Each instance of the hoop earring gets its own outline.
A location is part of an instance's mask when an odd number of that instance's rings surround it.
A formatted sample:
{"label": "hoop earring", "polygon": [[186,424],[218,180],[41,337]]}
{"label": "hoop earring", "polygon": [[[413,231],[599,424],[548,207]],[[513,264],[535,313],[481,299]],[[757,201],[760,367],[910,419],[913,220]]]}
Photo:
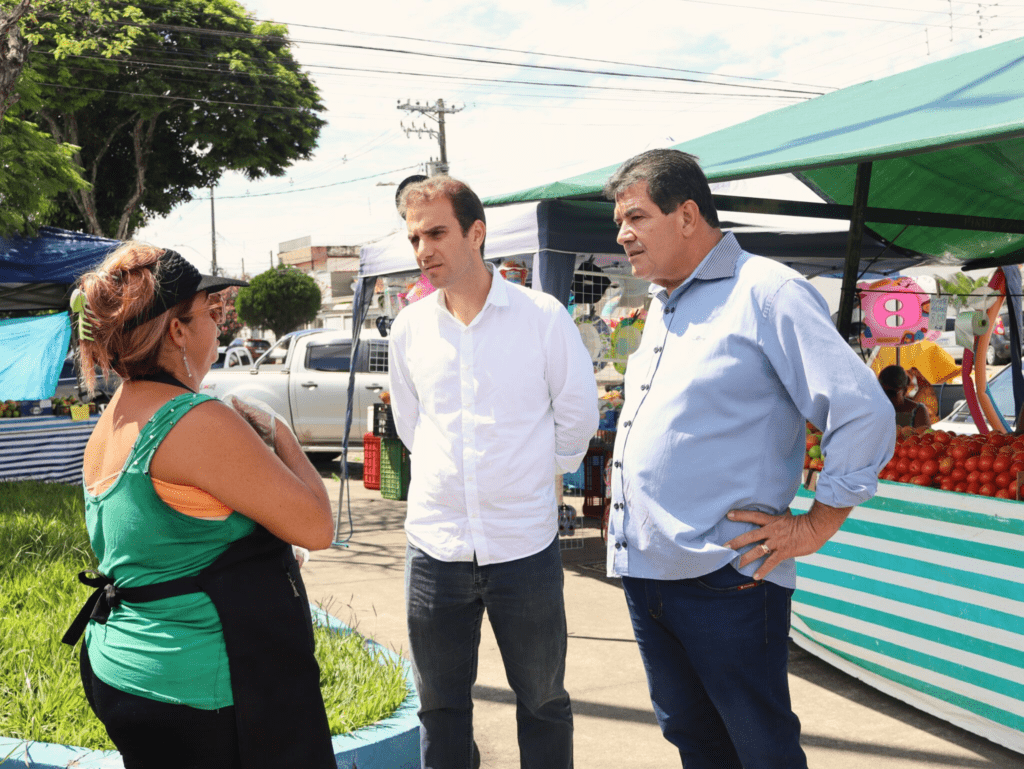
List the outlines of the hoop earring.
{"label": "hoop earring", "polygon": [[192,375],[186,355],[186,351],[184,346],[180,347],[185,368],[186,374],[191,380]]}

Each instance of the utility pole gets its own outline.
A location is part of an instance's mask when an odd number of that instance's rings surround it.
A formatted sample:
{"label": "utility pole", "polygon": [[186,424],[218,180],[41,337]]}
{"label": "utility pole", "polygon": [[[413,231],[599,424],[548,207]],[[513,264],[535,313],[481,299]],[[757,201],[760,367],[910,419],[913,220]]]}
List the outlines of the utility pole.
{"label": "utility pole", "polygon": [[212,264],[211,273],[214,277],[218,275],[216,252],[216,238],[215,223],[214,200],[214,188],[211,184],[210,189],[211,215],[211,229],[212,251]]}
{"label": "utility pole", "polygon": [[417,112],[434,120],[439,126],[435,129],[424,124],[421,128],[414,125],[407,127],[400,123],[407,136],[412,133],[429,135],[438,139],[440,150],[440,162],[435,164],[436,173],[447,174],[449,169],[447,157],[445,127],[445,115],[460,112],[464,107],[455,108],[445,106],[443,99],[438,99],[434,105],[425,103],[421,105],[419,101],[414,104],[408,101],[404,104],[398,101],[397,108],[410,112]]}

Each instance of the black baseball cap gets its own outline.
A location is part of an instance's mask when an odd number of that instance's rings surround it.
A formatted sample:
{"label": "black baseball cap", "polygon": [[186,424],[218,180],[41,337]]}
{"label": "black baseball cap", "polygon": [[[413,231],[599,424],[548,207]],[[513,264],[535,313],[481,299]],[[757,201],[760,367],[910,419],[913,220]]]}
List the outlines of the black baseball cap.
{"label": "black baseball cap", "polygon": [[241,280],[217,276],[202,275],[197,269],[177,252],[167,248],[159,258],[154,270],[157,283],[157,291],[152,305],[141,314],[125,322],[125,330],[131,330],[155,318],[179,303],[203,291],[214,293],[232,286],[247,287],[249,282]]}

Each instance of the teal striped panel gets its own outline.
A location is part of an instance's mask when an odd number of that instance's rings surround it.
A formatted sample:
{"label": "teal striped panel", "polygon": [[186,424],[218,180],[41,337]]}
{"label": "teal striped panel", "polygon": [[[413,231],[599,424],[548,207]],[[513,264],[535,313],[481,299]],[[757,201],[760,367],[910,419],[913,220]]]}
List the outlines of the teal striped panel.
{"label": "teal striped panel", "polygon": [[926,694],[936,699],[949,703],[994,722],[1005,726],[1018,732],[1024,733],[1024,716],[1011,712],[928,683],[842,651],[830,645],[817,636],[800,633],[815,643],[853,664],[880,677],[902,686],[908,689]]}
{"label": "teal striped panel", "polygon": [[[821,594],[803,591],[800,597],[801,604],[817,607],[835,613],[940,644],[954,652],[962,650],[1020,668],[1019,680],[1024,682],[1024,650],[1012,648],[916,620],[896,615]],[[1024,684],[1020,684],[1013,692],[1003,691],[1002,693],[1024,700]],[[811,619],[801,614],[804,621],[810,623]]]}
{"label": "teal striped panel", "polygon": [[[915,589],[803,562],[798,562],[798,579],[807,578],[864,593],[869,597],[876,596],[934,611],[970,622],[1002,629],[1021,635],[1021,644],[1024,648],[1024,617],[972,604]],[[797,598],[806,601],[807,591],[802,589]]]}
{"label": "teal striped panel", "polygon": [[864,519],[851,517],[843,524],[842,531],[858,534],[886,541],[912,545],[944,553],[949,553],[1019,568],[1024,566],[1024,555],[1015,550],[981,543],[972,543],[959,538],[929,533],[882,524],[873,523]]}
{"label": "teal striped panel", "polygon": [[[947,583],[1021,602],[1024,613],[1024,587],[1019,583],[975,572],[971,572],[897,555],[880,550],[876,550],[836,542],[832,539],[818,552],[857,563],[862,563]],[[800,573],[801,564],[798,560],[797,572]],[[885,541],[879,541],[880,547],[884,547]]]}

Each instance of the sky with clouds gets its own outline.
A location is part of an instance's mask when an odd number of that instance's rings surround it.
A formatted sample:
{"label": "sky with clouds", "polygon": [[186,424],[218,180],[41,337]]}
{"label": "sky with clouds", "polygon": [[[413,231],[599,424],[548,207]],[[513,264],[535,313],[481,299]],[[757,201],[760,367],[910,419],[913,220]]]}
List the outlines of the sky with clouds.
{"label": "sky with clouds", "polygon": [[[402,130],[438,126],[431,119],[398,108],[399,103],[444,104],[459,111],[445,116],[449,173],[470,183],[482,197],[539,185],[621,161],[644,149],[678,143],[820,94],[1024,36],[1024,0],[984,3],[949,0],[745,0],[648,0],[640,4],[606,0],[522,0],[516,4],[457,0],[342,2],[334,0],[247,0],[242,3],[256,18],[287,24],[297,58],[319,88],[327,122],[313,158],[293,165],[285,176],[250,182],[237,173],[224,176],[214,191],[217,263],[228,275],[256,274],[270,267],[282,242],[309,236],[314,245],[359,245],[390,234],[402,224],[394,208],[395,185],[440,155],[437,138]],[[211,267],[212,239],[210,193],[201,190],[196,199],[136,232],[137,239],[175,248],[205,273]]]}

